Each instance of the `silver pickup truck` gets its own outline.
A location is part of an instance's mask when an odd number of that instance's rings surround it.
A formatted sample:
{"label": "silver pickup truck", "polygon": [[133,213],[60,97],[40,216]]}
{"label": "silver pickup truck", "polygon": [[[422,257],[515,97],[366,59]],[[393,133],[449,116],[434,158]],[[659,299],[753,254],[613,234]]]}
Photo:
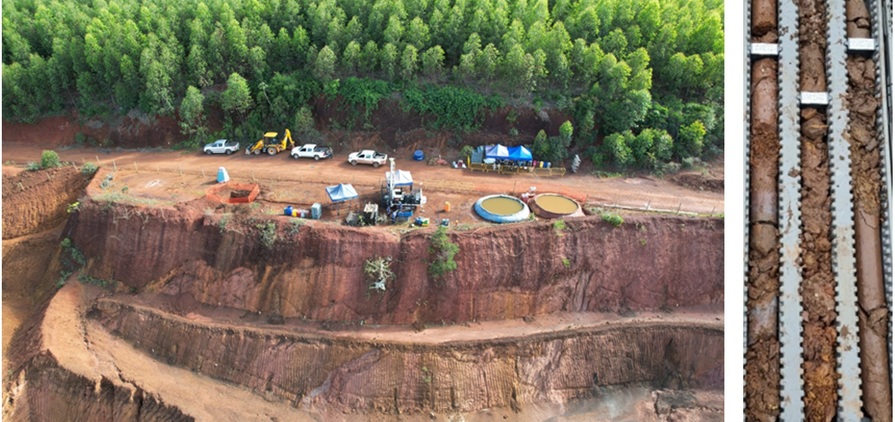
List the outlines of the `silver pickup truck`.
{"label": "silver pickup truck", "polygon": [[239,142],[235,141],[228,141],[224,139],[221,139],[214,142],[205,145],[203,151],[206,154],[217,154],[224,153],[229,155],[239,150]]}
{"label": "silver pickup truck", "polygon": [[362,164],[367,164],[372,165],[375,167],[385,164],[388,158],[387,154],[378,152],[371,150],[363,150],[359,152],[351,153],[348,158],[348,162],[353,165]]}

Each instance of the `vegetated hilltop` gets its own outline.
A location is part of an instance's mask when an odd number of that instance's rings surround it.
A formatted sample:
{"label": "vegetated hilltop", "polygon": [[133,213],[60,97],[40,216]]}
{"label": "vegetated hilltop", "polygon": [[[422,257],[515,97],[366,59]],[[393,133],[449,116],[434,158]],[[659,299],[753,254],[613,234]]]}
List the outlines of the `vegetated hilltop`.
{"label": "vegetated hilltop", "polygon": [[[721,118],[723,61],[722,2],[680,0],[594,1],[500,0],[375,0],[289,0],[245,3],[228,0],[187,3],[165,0],[92,2],[34,0],[3,3],[3,74],[5,119],[27,121],[76,107],[81,117],[120,115],[136,110],[151,115],[177,115],[188,147],[207,139],[210,112],[223,112],[223,133],[248,138],[271,128],[288,127],[304,138],[321,137],[315,129],[376,128],[369,116],[385,101],[417,117],[425,127],[462,131],[478,129],[487,115],[503,106],[558,110],[572,118],[575,148],[600,165],[607,163],[660,169],[668,161],[719,153],[723,147]],[[561,137],[542,135],[532,146],[545,160],[562,161],[570,145]],[[339,119],[322,118],[324,106],[352,110]],[[521,135],[513,124],[519,115],[515,108],[506,113],[509,137]],[[518,143],[529,143],[535,133],[522,133]]]}

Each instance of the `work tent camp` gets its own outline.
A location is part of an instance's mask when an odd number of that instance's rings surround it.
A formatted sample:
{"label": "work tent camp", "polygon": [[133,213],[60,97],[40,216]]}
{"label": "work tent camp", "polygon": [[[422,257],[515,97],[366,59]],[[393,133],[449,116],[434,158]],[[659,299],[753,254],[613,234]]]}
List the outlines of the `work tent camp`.
{"label": "work tent camp", "polygon": [[532,155],[530,151],[523,146],[516,146],[508,148],[509,159],[516,161],[532,161]]}
{"label": "work tent camp", "polygon": [[486,147],[485,152],[485,158],[504,159],[509,159],[509,153],[507,147],[498,144],[492,146]]}
{"label": "work tent camp", "polygon": [[327,194],[333,203],[337,203],[346,201],[352,199],[357,198],[358,194],[351,184],[340,184],[339,185],[331,186],[326,187]]}
{"label": "work tent camp", "polygon": [[386,172],[385,174],[387,182],[393,182],[395,187],[406,186],[413,186],[413,179],[410,171],[398,170],[392,172]]}

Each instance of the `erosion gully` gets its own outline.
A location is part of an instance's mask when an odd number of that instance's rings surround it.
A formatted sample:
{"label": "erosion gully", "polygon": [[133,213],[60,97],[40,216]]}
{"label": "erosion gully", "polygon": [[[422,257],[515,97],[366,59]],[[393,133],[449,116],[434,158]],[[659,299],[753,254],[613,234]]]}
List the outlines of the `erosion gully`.
{"label": "erosion gully", "polygon": [[891,191],[890,136],[887,43],[891,5],[882,1],[844,0],[755,0],[746,3],[747,68],[746,73],[747,123],[746,156],[748,161],[746,286],[745,417],[749,421],[798,420],[892,420],[891,363],[891,278],[890,211],[886,206]]}

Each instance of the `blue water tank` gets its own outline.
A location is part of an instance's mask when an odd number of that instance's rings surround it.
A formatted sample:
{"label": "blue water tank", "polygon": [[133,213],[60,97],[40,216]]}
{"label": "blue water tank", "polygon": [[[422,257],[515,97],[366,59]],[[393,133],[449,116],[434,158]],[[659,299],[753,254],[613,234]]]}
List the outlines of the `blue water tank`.
{"label": "blue water tank", "polygon": [[293,212],[293,208],[292,206],[288,206],[284,208],[284,214],[285,216],[289,216],[291,217]]}
{"label": "blue water tank", "polygon": [[322,207],[320,203],[314,203],[311,207],[311,218],[317,220],[315,219],[320,219],[322,215]]}
{"label": "blue water tank", "polygon": [[416,150],[413,155],[413,159],[416,161],[423,161],[424,159],[424,154],[422,150]]}

